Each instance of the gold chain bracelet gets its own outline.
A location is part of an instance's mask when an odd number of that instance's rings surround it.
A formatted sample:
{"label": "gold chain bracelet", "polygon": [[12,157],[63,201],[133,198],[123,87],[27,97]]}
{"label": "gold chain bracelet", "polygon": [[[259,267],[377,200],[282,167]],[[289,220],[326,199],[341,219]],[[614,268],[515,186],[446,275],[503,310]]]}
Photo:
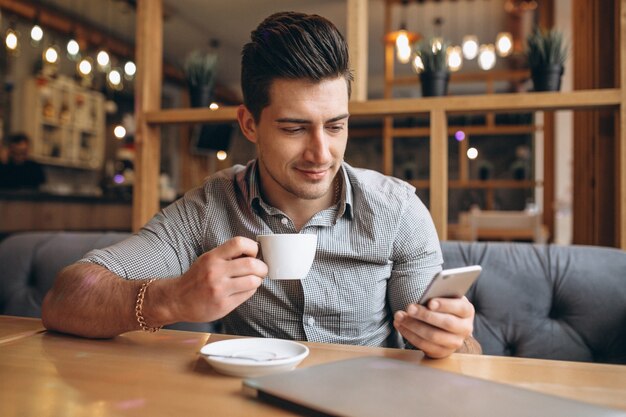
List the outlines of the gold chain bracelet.
{"label": "gold chain bracelet", "polygon": [[157,279],[153,278],[142,284],[137,296],[135,308],[135,315],[140,326],[143,331],[153,333],[158,331],[164,326],[155,327],[151,327],[147,324],[143,315],[143,305],[146,292],[147,288],[152,282]]}

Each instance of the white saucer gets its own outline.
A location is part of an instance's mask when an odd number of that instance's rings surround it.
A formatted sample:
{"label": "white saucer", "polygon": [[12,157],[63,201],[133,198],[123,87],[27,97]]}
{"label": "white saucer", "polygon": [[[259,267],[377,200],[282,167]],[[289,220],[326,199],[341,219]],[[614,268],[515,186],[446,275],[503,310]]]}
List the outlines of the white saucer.
{"label": "white saucer", "polygon": [[309,353],[309,348],[299,343],[287,340],[267,338],[240,338],[209,343],[201,348],[200,353],[215,370],[224,374],[240,377],[254,377],[279,372],[293,370]]}

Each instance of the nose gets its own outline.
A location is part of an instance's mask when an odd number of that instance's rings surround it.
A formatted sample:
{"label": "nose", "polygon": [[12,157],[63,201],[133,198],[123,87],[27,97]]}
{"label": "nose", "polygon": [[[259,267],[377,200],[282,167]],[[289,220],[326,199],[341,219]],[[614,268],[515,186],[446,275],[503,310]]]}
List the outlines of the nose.
{"label": "nose", "polygon": [[311,132],[304,155],[305,160],[321,165],[327,164],[332,159],[329,140],[322,125],[320,128],[311,129]]}

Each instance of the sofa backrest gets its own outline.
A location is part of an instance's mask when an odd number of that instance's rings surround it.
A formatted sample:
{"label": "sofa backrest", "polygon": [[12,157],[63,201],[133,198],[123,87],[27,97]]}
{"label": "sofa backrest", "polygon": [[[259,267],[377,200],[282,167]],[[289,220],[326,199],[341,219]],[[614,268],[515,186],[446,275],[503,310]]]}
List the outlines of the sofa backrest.
{"label": "sofa backrest", "polygon": [[[33,317],[41,317],[41,305],[43,298],[48,290],[52,286],[56,275],[63,267],[67,266],[80,259],[92,249],[103,248],[118,242],[130,236],[129,233],[101,232],[30,232],[11,235],[0,243],[0,314]],[[216,325],[212,323],[190,323],[180,322],[164,327],[172,329],[211,332],[216,330]]]}
{"label": "sofa backrest", "polygon": [[[615,363],[626,363],[626,252],[610,248],[575,246],[536,245],[523,243],[441,242],[446,268],[478,264],[484,268],[481,277],[467,294],[476,309],[475,329],[474,334],[486,354],[567,360]],[[79,259],[91,249],[105,247],[130,236],[123,233],[34,232],[13,235],[0,242],[0,314],[40,317],[42,300],[59,270]],[[168,327],[186,330],[215,331],[214,325],[209,323],[178,323]]]}
{"label": "sofa backrest", "polygon": [[527,243],[442,242],[445,269],[480,263],[484,271],[467,295],[476,308],[475,330],[474,334],[486,354],[580,361],[591,361],[613,363],[626,363],[626,252],[611,248],[579,246],[536,245]]}

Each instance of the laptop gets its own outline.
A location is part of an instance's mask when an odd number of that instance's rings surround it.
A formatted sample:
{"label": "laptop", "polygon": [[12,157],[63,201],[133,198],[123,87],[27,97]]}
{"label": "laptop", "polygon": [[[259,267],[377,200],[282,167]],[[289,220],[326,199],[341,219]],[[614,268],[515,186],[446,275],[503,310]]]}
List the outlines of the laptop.
{"label": "laptop", "polygon": [[246,394],[305,415],[320,416],[392,416],[396,417],[407,416],[464,416],[519,416],[584,417],[626,416],[626,412],[545,394],[521,388],[384,357],[363,357],[299,369],[289,372],[245,379],[242,387]]}

